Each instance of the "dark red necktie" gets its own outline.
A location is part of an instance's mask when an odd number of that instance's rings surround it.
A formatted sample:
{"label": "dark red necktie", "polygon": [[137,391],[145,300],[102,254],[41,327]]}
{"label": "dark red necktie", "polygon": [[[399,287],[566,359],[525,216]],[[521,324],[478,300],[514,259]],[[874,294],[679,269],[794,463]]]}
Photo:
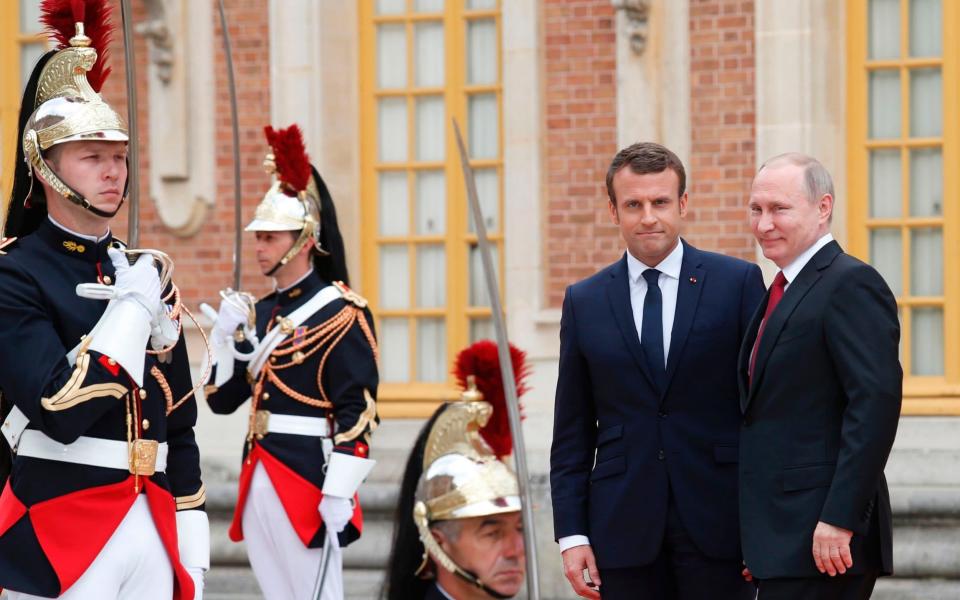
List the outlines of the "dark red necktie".
{"label": "dark red necktie", "polygon": [[755,343],[752,350],[749,368],[749,375],[751,383],[758,351],[766,325],[770,316],[783,297],[787,281],[781,270],[776,275],[769,292],[769,297],[764,316],[759,328]]}

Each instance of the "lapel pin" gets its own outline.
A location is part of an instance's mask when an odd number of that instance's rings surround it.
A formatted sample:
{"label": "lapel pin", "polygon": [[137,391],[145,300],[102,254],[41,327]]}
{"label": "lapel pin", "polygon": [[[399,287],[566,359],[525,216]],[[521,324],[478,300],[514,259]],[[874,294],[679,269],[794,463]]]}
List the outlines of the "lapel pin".
{"label": "lapel pin", "polygon": [[690,277],[689,280],[691,284],[696,284],[697,282],[697,278],[695,277]]}

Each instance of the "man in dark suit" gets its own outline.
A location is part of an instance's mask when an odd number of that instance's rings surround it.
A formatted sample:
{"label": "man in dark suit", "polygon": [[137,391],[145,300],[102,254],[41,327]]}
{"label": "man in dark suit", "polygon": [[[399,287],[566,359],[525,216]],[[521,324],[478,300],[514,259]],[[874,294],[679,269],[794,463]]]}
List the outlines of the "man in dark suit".
{"label": "man in dark suit", "polygon": [[901,402],[902,372],[898,357],[899,327],[895,297],[875,269],[844,253],[829,233],[834,200],[831,176],[817,160],[800,154],[784,154],[766,162],[754,180],[750,198],[751,225],[764,254],[781,268],[751,323],[739,359],[743,422],[740,438],[740,507],[742,544],[746,566],[759,583],[759,599],[869,599],[877,576],[892,572],[891,509],[883,470],[895,437]]}
{"label": "man in dark suit", "polygon": [[736,495],[739,422],[736,357],[748,323],[764,291],[758,266],[695,248],[678,237],[687,204],[684,166],[670,150],[657,144],[640,143],[620,151],[613,160],[606,179],[611,217],[628,245],[624,257],[593,276],[568,287],[564,301],[551,470],[555,533],[563,553],[565,573],[577,594],[589,598],[619,598],[722,598],[729,600],[752,598],[756,590],[741,578]]}

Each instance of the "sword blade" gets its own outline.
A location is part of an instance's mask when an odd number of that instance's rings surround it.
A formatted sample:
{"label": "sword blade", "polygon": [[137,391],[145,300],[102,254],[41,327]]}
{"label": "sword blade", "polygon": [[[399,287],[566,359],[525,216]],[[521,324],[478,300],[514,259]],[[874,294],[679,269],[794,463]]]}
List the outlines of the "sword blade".
{"label": "sword blade", "polygon": [[223,42],[227,71],[231,112],[234,174],[234,221],[235,231],[233,259],[234,263],[233,278],[233,290],[241,290],[242,248],[242,201],[238,114],[231,41],[227,25],[223,0],[218,0],[219,17],[223,36]]}
{"label": "sword blade", "polygon": [[532,503],[528,486],[529,478],[518,398],[497,279],[492,254],[476,186],[474,175],[457,121],[452,120],[457,141],[469,204],[472,212],[484,270],[486,287],[491,304],[492,316],[496,336],[501,374],[508,412],[508,418],[513,439],[514,455],[521,499],[527,570],[527,588],[529,600],[540,600],[540,595],[537,563],[536,539]]}
{"label": "sword blade", "polygon": [[323,588],[325,583],[329,566],[330,556],[334,543],[339,543],[336,534],[332,534],[328,527],[327,532],[327,538],[322,549],[320,566],[318,572],[313,595],[316,600],[321,600]]}
{"label": "sword blade", "polygon": [[128,202],[128,229],[127,244],[129,248],[135,248],[139,246],[139,222],[140,218],[139,191],[140,172],[139,167],[139,137],[138,133],[136,60],[134,50],[133,25],[133,16],[131,0],[121,0],[121,12],[124,47],[128,116],[128,179],[127,184],[129,197]]}

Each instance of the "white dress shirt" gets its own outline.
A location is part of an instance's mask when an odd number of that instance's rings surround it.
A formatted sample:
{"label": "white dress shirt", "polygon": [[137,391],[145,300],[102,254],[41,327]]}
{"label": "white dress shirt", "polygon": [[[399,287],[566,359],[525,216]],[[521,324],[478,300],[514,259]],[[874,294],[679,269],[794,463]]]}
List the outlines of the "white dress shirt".
{"label": "white dress shirt", "polygon": [[788,265],[782,269],[785,278],[787,283],[784,289],[788,289],[791,282],[795,279],[810,260],[820,249],[834,240],[832,234],[828,232],[797,257]]}
{"label": "white dress shirt", "polygon": [[[638,339],[642,337],[643,304],[647,290],[647,283],[642,272],[652,268],[660,271],[658,282],[662,294],[663,352],[665,367],[668,358],[676,306],[683,252],[683,244],[678,240],[676,247],[656,266],[648,266],[627,251],[627,264],[631,305]],[[573,547],[590,544],[588,536],[582,535],[572,535],[559,538],[558,542],[561,552]]]}

